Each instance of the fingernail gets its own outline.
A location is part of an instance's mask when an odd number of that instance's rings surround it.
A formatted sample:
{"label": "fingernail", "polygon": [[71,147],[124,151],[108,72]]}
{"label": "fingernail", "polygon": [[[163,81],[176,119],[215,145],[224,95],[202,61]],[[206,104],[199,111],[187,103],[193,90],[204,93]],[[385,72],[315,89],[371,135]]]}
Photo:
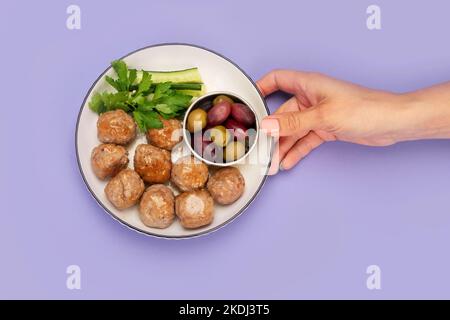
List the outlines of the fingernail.
{"label": "fingernail", "polygon": [[280,163],[279,168],[280,171],[284,171],[285,170],[283,166],[283,163]]}
{"label": "fingernail", "polygon": [[269,133],[278,132],[279,130],[279,123],[277,119],[270,118],[266,118],[262,120],[261,124],[261,128]]}
{"label": "fingernail", "polygon": [[269,169],[267,174],[270,175],[274,175],[278,172],[279,168],[277,168],[277,166],[273,164],[272,164]]}

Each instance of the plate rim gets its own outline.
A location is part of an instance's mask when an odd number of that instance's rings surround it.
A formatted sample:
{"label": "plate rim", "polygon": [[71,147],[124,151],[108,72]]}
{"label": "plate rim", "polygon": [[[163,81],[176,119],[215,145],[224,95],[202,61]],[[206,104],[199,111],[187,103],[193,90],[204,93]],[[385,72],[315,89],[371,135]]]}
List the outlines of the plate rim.
{"label": "plate rim", "polygon": [[[138,233],[152,237],[175,240],[190,239],[210,234],[222,228],[231,223],[245,212],[246,210],[259,194],[266,181],[268,176],[267,174],[271,165],[272,157],[270,157],[263,179],[255,192],[249,200],[240,210],[227,220],[212,228],[187,235],[177,236],[163,235],[143,230],[136,227],[121,219],[108,209],[95,194],[88,183],[82,168],[79,152],[78,143],[78,133],[80,118],[87,100],[96,85],[112,67],[108,66],[94,81],[87,92],[82,102],[77,118],[75,133],[75,144],[77,163],[78,168],[84,183],[89,192],[99,206],[112,218],[124,226]],[[260,97],[268,114],[270,115],[270,111],[267,105],[267,103],[253,79],[241,68],[234,62],[218,52],[202,46],[189,43],[175,42],[168,42],[166,43],[159,43],[145,46],[132,51],[119,58],[120,60],[140,51],[154,47],[173,46],[177,45],[193,47],[210,52],[227,61],[233,65],[249,80],[256,90]],[[271,141],[271,145],[269,147],[271,156],[273,151],[273,141]]]}

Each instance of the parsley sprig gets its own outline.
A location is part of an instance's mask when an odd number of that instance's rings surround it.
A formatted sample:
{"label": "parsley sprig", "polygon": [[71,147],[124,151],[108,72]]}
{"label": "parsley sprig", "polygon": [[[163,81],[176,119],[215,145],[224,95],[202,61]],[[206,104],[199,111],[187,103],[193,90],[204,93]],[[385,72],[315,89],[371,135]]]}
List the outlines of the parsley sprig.
{"label": "parsley sprig", "polygon": [[99,114],[112,110],[121,109],[132,115],[140,130],[144,132],[152,128],[163,128],[161,118],[167,119],[176,118],[183,116],[193,96],[185,94],[174,89],[175,86],[170,82],[156,83],[152,83],[151,74],[146,71],[142,71],[142,76],[139,82],[135,84],[137,77],[137,69],[129,69],[123,60],[116,60],[111,63],[112,67],[118,77],[116,79],[106,75],[105,81],[114,88],[116,92],[103,92],[94,94],[89,104],[90,109]]}

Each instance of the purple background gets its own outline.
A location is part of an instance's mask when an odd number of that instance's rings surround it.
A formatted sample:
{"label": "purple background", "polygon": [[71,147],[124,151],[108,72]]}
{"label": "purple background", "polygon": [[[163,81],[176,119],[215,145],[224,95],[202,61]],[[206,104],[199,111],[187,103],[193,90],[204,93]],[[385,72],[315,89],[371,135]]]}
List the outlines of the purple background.
{"label": "purple background", "polygon": [[[91,84],[112,60],[143,46],[163,42],[187,42],[211,48],[230,58],[256,79],[272,68],[291,68],[318,71],[367,86],[400,92],[417,89],[450,79],[450,45],[448,40],[450,5],[448,1],[371,0],[313,1],[213,1],[96,1],[3,1],[0,19],[2,74],[1,78],[2,96],[0,115],[0,191],[2,202],[0,230],[0,298],[381,298],[450,298],[450,141],[430,141],[403,143],[387,148],[372,148],[335,142],[323,145],[294,169],[269,178],[260,195],[246,213],[230,225],[211,235],[185,241],[171,241],[143,236],[127,229],[105,214],[85,188],[77,167],[74,144],[75,124],[80,105]],[[65,26],[66,8],[71,2],[80,5],[82,12],[82,30],[70,32]],[[382,31],[368,31],[365,23],[367,6],[374,2],[382,8]],[[378,264],[382,270],[382,291],[371,291],[366,288],[366,266]],[[66,289],[66,266],[76,264],[82,268],[82,291]],[[285,97],[277,96],[268,99],[272,111]]]}

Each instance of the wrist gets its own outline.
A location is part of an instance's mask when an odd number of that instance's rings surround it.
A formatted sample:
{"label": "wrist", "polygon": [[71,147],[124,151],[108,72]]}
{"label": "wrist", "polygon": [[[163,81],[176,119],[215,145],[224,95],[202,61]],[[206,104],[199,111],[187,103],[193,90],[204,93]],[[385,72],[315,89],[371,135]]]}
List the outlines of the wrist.
{"label": "wrist", "polygon": [[399,124],[397,142],[424,139],[441,139],[450,138],[450,100],[440,99],[434,99],[433,95],[426,92],[413,92],[398,95],[397,103],[398,117]]}

